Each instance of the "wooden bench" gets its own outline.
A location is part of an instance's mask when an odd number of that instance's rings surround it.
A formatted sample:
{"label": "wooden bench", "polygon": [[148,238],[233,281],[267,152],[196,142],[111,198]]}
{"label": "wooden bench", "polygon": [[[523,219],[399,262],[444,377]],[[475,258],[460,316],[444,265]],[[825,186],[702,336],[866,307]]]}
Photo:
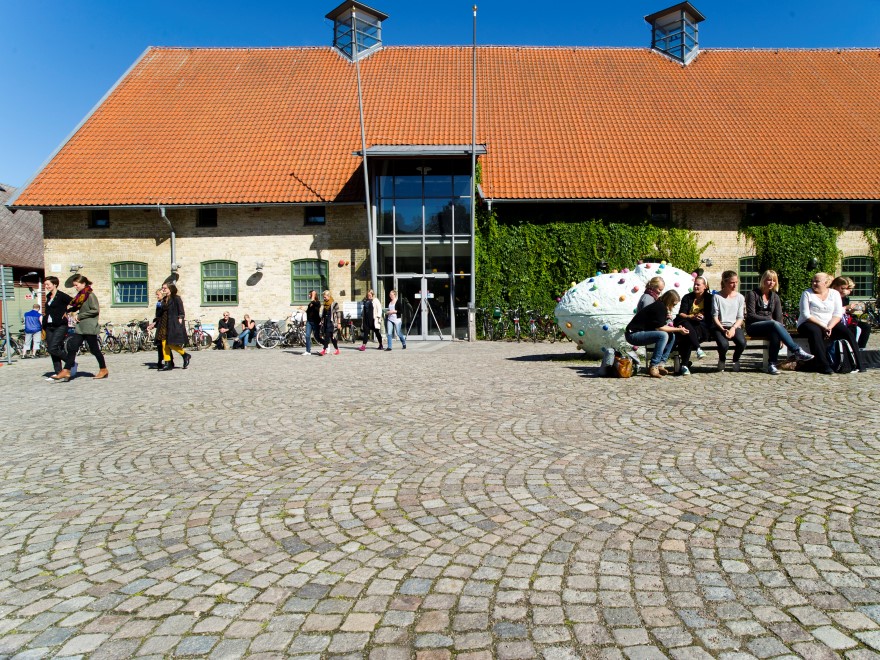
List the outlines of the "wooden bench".
{"label": "wooden bench", "polygon": [[[746,336],[747,344],[743,355],[756,356],[757,351],[761,350],[761,369],[766,371],[769,365],[769,340],[762,337],[754,337]],[[680,372],[681,362],[678,350],[674,348],[670,356],[673,362],[674,373]],[[714,340],[707,340],[699,346],[706,352],[718,352],[718,347]],[[793,334],[792,337],[804,350],[809,351],[809,344],[807,339]],[[732,342],[728,353],[732,353],[734,349]],[[680,335],[676,335],[676,343],[683,337]],[[788,350],[783,347],[781,350]],[[695,355],[694,351],[691,356]]]}

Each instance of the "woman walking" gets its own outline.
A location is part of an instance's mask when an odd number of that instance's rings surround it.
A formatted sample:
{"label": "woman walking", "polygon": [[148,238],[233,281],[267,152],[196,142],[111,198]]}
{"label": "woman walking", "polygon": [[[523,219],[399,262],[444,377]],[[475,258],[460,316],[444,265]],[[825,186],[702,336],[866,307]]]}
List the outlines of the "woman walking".
{"label": "woman walking", "polygon": [[393,337],[395,333],[401,342],[403,349],[406,349],[406,341],[401,332],[402,319],[400,317],[397,298],[397,291],[392,289],[389,293],[389,302],[386,312],[387,347],[385,351],[391,351],[393,347]]}
{"label": "woman walking", "polygon": [[305,331],[306,335],[304,356],[311,356],[312,335],[318,343],[322,343],[320,330],[321,320],[321,303],[315,290],[309,290],[309,302],[306,311],[306,324]]}
{"label": "woman walking", "polygon": [[[160,318],[164,313],[164,290],[161,288],[156,291],[155,315],[152,323],[148,326],[148,330],[158,326]],[[164,362],[164,349],[162,340],[156,335],[155,342],[157,353],[157,360],[156,369],[162,369]],[[173,367],[173,358],[172,365]]]}
{"label": "woman walking", "polygon": [[187,338],[183,300],[179,297],[176,285],[172,283],[167,283],[162,286],[164,297],[163,306],[164,312],[160,318],[156,333],[157,339],[162,339],[163,353],[165,364],[158,371],[173,371],[174,366],[171,360],[171,350],[182,356],[183,362],[183,369],[187,369],[191,359],[191,354],[185,352],[183,346],[186,342]]}
{"label": "woman walking", "polygon": [[68,341],[68,349],[63,369],[59,373],[52,377],[56,382],[68,382],[71,378],[71,371],[80,347],[85,342],[98,362],[99,370],[93,379],[103,379],[109,376],[97,336],[99,328],[98,320],[100,311],[98,298],[92,289],[91,283],[85,276],[78,274],[72,278],[73,287],[77,290],[77,294],[68,305],[66,314],[76,322],[75,333]]}
{"label": "woman walking", "polygon": [[67,315],[67,307],[72,300],[70,296],[58,289],[60,283],[58,278],[54,276],[47,276],[44,282],[44,287],[46,291],[46,312],[43,318],[43,324],[46,334],[46,344],[53,363],[54,376],[59,374],[63,368],[63,361],[66,356],[64,348],[64,340],[67,335],[68,326]]}
{"label": "woman walking", "polygon": [[339,307],[337,302],[333,299],[329,290],[323,291],[323,303],[320,310],[320,314],[322,329],[323,345],[323,349],[320,353],[321,356],[326,355],[329,343],[332,342],[334,349],[334,355],[338,355],[339,353],[336,331],[340,326],[339,317]]}
{"label": "woman walking", "polygon": [[367,343],[372,335],[375,335],[379,345],[378,350],[383,350],[383,340],[381,330],[381,306],[374,299],[374,291],[370,289],[363,304],[362,315],[362,345],[359,350],[365,351]]}

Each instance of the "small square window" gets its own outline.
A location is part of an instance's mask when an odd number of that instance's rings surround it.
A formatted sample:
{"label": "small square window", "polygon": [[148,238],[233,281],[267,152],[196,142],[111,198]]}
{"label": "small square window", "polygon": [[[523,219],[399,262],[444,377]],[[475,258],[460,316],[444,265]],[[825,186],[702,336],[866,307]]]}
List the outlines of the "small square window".
{"label": "small square window", "polygon": [[109,210],[94,210],[89,212],[89,228],[108,228],[110,223]]}
{"label": "small square window", "polygon": [[217,227],[217,208],[206,208],[204,209],[198,209],[196,227]]}
{"label": "small square window", "polygon": [[326,224],[325,206],[311,206],[305,207],[304,211],[305,225],[322,225]]}

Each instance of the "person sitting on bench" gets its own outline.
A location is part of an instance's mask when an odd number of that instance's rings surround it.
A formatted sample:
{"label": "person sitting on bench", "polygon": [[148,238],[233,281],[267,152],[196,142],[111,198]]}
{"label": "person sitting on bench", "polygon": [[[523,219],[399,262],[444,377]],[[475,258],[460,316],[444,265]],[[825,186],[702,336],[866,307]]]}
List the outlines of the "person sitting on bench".
{"label": "person sitting on bench", "polygon": [[226,342],[227,338],[233,338],[237,337],[237,332],[235,329],[235,319],[231,317],[229,312],[224,312],[223,315],[218,324],[219,332],[218,336],[214,342],[215,346],[215,350],[222,350],[226,349]]}

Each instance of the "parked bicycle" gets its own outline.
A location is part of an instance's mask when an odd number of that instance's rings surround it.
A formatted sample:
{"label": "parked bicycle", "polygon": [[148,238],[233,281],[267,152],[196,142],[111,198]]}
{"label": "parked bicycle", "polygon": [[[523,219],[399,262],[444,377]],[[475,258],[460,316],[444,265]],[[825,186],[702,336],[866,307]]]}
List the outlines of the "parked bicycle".
{"label": "parked bicycle", "polygon": [[98,336],[99,343],[102,353],[120,353],[123,349],[123,345],[113,333],[113,323],[105,323],[102,326]]}
{"label": "parked bicycle", "polygon": [[285,348],[297,346],[305,345],[305,324],[302,322],[290,321],[286,330],[282,331],[279,326],[279,321],[269,320],[264,323],[257,331],[256,338],[256,343],[260,348],[269,349],[280,346]]}
{"label": "parked bicycle", "polygon": [[10,346],[12,356],[17,355],[21,357],[23,354],[23,338],[17,338],[14,336],[10,335],[8,343],[6,340],[6,336],[4,330],[0,326],[0,347],[2,347],[2,354],[0,357],[5,358],[7,354],[7,342]]}
{"label": "parked bicycle", "polygon": [[338,339],[345,342],[354,343],[360,340],[361,331],[361,327],[356,318],[354,320],[349,313],[341,322],[338,332]]}
{"label": "parked bicycle", "polygon": [[197,319],[187,322],[187,331],[189,339],[189,345],[193,350],[198,351],[204,348],[208,348],[212,342],[212,336],[203,329],[201,319],[205,315],[201,315]]}

